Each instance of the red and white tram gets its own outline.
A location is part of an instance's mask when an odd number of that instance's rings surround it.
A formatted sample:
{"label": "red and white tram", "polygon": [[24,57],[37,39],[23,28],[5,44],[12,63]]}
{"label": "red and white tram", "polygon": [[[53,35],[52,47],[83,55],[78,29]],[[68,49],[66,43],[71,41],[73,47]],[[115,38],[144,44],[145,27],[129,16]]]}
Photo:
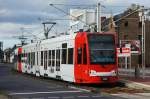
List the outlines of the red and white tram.
{"label": "red and white tram", "polygon": [[116,46],[115,35],[111,33],[94,33],[81,32],[71,35],[63,35],[53,38],[44,40],[26,45],[19,48],[15,51],[18,61],[17,59],[16,65],[16,69],[20,72],[31,74],[33,74],[37,76],[44,76],[52,78],[60,79],[66,81],[77,83],[114,83],[118,81],[118,77],[117,73],[118,69],[117,64]]}

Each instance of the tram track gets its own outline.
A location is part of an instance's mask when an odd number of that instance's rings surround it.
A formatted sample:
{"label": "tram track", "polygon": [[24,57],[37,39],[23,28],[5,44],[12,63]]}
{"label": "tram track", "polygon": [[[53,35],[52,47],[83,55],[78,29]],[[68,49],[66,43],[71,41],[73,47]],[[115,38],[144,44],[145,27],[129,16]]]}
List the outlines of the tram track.
{"label": "tram track", "polygon": [[77,84],[68,82],[55,79],[51,78],[43,77],[37,77],[34,75],[24,73],[24,74],[16,72],[18,71],[13,70],[11,70],[13,74],[19,75],[18,74],[23,76],[26,77],[40,81],[45,81],[49,83],[51,83],[64,87],[68,88],[75,89],[87,92],[90,92],[98,94],[98,93],[103,94],[110,94],[125,93],[148,93],[149,91],[144,89],[140,89],[130,88],[126,86],[125,85],[123,82],[118,82],[115,84],[106,84],[108,83],[102,84]]}

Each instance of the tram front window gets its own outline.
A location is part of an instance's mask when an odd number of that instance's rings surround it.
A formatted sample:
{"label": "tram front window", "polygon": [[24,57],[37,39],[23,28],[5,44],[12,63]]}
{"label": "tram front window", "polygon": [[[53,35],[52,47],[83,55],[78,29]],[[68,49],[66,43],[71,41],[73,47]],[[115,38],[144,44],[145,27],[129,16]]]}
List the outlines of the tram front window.
{"label": "tram front window", "polygon": [[90,34],[92,35],[88,35],[89,48],[90,56],[90,63],[93,64],[114,64],[115,62],[115,47],[114,36],[112,35],[104,35]]}

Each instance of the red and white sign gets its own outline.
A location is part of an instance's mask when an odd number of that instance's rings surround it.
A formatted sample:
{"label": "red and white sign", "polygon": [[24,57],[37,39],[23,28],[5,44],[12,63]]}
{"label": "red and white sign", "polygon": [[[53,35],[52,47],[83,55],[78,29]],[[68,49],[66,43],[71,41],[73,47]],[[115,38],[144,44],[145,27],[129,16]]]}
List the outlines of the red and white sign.
{"label": "red and white sign", "polygon": [[127,46],[131,48],[131,54],[141,54],[141,50],[139,49],[141,49],[140,40],[121,40],[121,47],[127,47]]}
{"label": "red and white sign", "polygon": [[117,48],[117,56],[120,57],[130,57],[131,55],[131,48],[126,48],[122,47],[124,48]]}

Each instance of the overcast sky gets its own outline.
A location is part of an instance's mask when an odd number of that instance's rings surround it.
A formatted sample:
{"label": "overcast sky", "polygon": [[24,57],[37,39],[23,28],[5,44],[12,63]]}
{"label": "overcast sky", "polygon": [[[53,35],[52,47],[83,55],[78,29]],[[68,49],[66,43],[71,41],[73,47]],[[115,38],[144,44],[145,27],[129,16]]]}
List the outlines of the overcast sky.
{"label": "overcast sky", "polygon": [[[112,9],[113,14],[119,13],[124,11],[127,7],[133,3],[139,4],[148,7],[150,6],[150,0],[0,0],[0,41],[3,41],[4,43],[4,48],[12,47],[15,44],[19,43],[19,39],[18,41],[14,36],[18,36],[21,35],[21,31],[20,28],[24,27],[24,34],[26,35],[30,35],[34,34],[35,35],[39,35],[39,37],[41,37],[43,32],[42,21],[44,21],[48,19],[57,18],[67,18],[67,16],[54,8],[49,6],[50,3],[61,4],[95,4],[99,1],[106,7],[104,8],[103,9],[103,13],[110,13]],[[67,31],[68,25],[69,23],[66,21],[59,21],[61,20],[57,21],[57,25],[55,27],[52,31],[58,33]],[[57,6],[66,11],[68,11],[70,8],[74,8],[70,6],[69,7],[63,6],[62,6]]]}

